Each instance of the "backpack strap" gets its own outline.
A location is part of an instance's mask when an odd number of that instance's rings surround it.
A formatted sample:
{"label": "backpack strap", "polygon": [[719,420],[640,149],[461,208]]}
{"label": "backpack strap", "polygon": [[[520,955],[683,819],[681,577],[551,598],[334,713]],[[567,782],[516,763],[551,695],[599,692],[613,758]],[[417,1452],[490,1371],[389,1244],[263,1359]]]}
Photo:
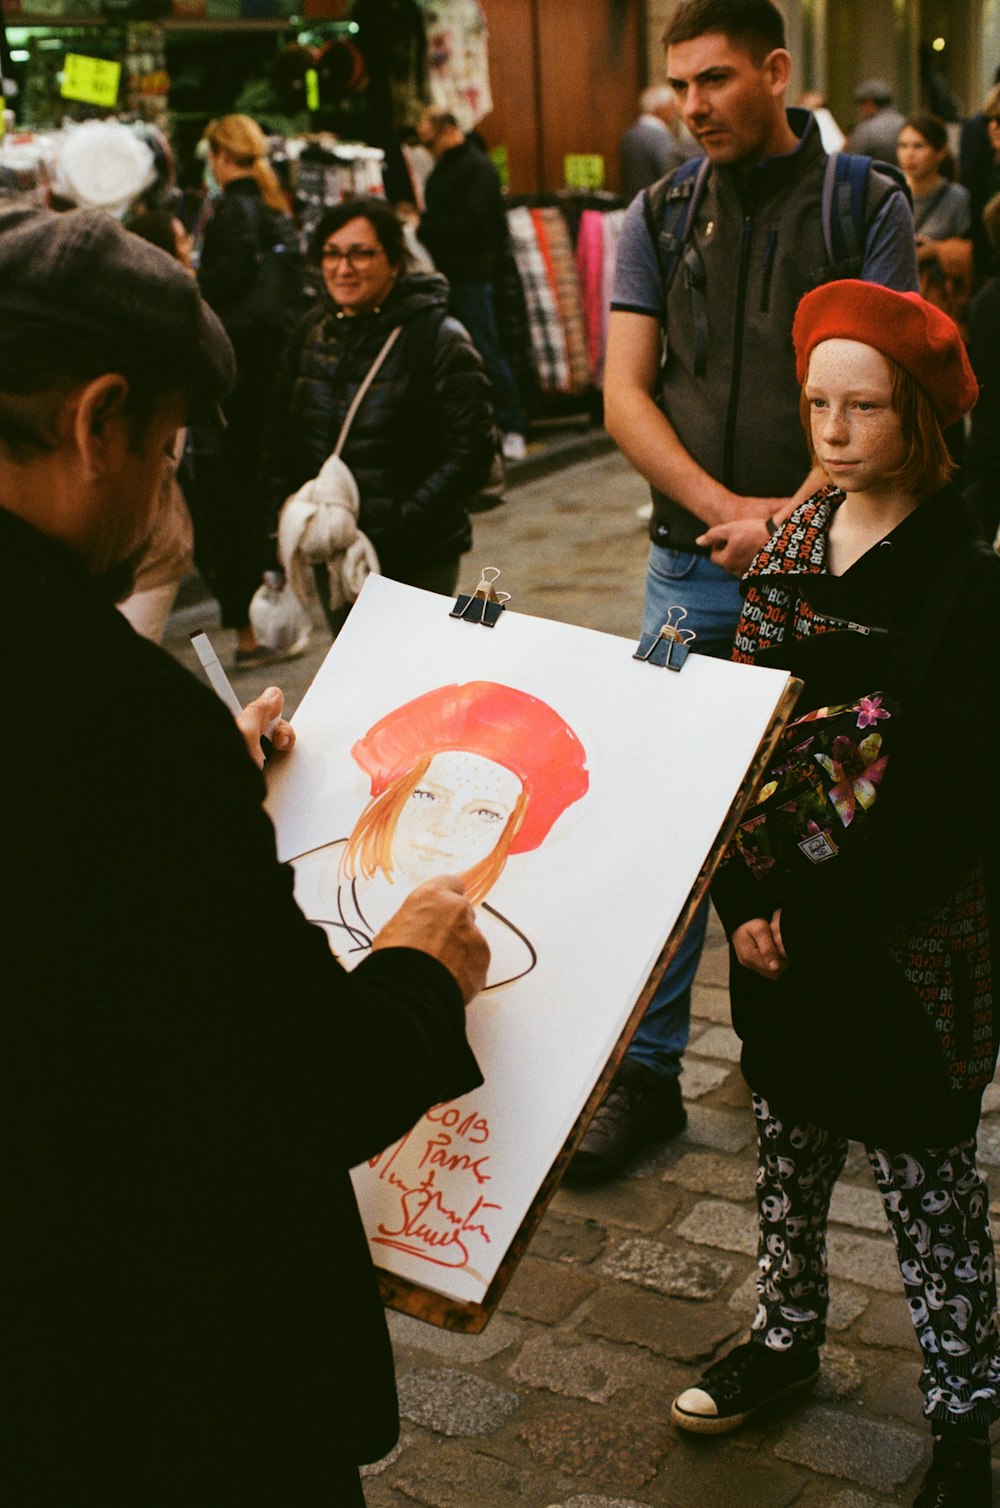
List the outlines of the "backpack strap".
{"label": "backpack strap", "polygon": [[[869,224],[892,193],[903,192],[910,201],[909,188],[900,168],[864,155],[840,152],[828,155],[824,176],[821,209],[823,238],[827,257],[829,280],[860,276]],[[876,191],[874,204],[870,205],[870,186],[873,167],[879,178],[886,180]]]}
{"label": "backpack strap", "polygon": [[703,376],[707,368],[708,348],[708,327],[705,271],[701,256],[689,234],[704,190],[711,164],[707,156],[687,159],[670,174],[645,190],[643,194],[643,213],[648,232],[656,253],[665,304],[679,265],[683,261],[685,272],[685,284],[690,294],[695,340],[695,375]]}
{"label": "backpack strap", "polygon": [[672,172],[646,189],[643,194],[643,210],[646,226],[655,250],[663,284],[664,298],[668,294],[701,197],[711,164],[707,156],[688,158]]}

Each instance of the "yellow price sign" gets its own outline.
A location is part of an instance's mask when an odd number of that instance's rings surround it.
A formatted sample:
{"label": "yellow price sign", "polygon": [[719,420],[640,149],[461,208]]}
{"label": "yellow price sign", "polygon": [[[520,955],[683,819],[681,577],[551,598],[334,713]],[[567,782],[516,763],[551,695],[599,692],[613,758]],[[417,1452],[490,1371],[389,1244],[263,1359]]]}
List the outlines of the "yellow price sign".
{"label": "yellow price sign", "polygon": [[308,111],[314,112],[320,109],[320,93],[318,72],[314,69],[308,69],[305,73],[305,87],[306,107]]}
{"label": "yellow price sign", "polygon": [[510,176],[508,147],[502,144],[491,149],[489,155],[497,171],[501,184],[505,188],[509,187]]}
{"label": "yellow price sign", "polygon": [[570,188],[585,190],[602,188],[605,180],[605,160],[603,156],[595,154],[571,154],[564,157],[565,185]]}
{"label": "yellow price sign", "polygon": [[117,103],[122,65],[114,61],[77,54],[67,53],[64,60],[64,73],[60,91],[61,97],[112,109]]}

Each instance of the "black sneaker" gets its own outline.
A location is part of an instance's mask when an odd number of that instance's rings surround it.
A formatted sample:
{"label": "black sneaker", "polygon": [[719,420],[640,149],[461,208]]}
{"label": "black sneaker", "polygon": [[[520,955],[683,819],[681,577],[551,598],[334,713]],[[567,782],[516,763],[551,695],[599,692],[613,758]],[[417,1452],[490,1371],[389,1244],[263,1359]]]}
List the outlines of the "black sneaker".
{"label": "black sneaker", "polygon": [[796,1390],[813,1385],[819,1374],[818,1350],[812,1348],[781,1352],[770,1349],[762,1343],[748,1342],[738,1346],[706,1370],[696,1387],[688,1389],[676,1398],[672,1406],[672,1421],[681,1429],[700,1434],[723,1434],[738,1429],[761,1409]]}
{"label": "black sneaker", "polygon": [[660,1075],[626,1056],[622,1062],[603,1101],[598,1108],[569,1166],[567,1176],[572,1183],[602,1183],[618,1175],[639,1151],[649,1144],[663,1142],[679,1134],[686,1127],[687,1119],[677,1078]]}
{"label": "black sneaker", "polygon": [[992,1470],[988,1438],[974,1439],[960,1429],[946,1429],[935,1437],[932,1463],[913,1508],[992,1508]]}

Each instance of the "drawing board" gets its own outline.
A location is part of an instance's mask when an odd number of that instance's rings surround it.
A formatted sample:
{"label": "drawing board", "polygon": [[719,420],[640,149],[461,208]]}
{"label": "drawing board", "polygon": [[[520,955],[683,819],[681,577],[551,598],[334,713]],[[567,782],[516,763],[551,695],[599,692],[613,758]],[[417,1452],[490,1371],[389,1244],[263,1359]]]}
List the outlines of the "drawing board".
{"label": "drawing board", "polygon": [[502,1265],[517,1256],[571,1131],[578,1134],[699,898],[721,846],[795,697],[785,673],[690,656],[680,674],[634,660],[631,641],[507,610],[493,629],[452,619],[451,600],[372,576],[295,716],[296,750],[270,777],[268,801],[281,857],[296,869],[296,899],[349,969],[365,956],[376,929],[420,879],[439,872],[463,872],[494,955],[486,990],[468,1009],[468,1035],[486,1080],[480,1090],[431,1110],[410,1133],[352,1175],[372,1253],[391,1303],[459,1328],[479,1328],[497,1299]]}

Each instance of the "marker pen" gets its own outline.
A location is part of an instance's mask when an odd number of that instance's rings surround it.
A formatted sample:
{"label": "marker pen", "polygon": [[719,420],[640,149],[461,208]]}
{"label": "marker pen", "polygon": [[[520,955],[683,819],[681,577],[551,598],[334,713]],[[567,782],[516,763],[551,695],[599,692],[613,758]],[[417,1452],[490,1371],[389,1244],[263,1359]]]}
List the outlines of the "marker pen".
{"label": "marker pen", "polygon": [[[192,646],[213,689],[236,718],[241,714],[243,708],[226,674],[205,631],[199,631],[190,635]],[[280,714],[269,722],[263,731],[262,737],[270,739],[281,718]]]}

